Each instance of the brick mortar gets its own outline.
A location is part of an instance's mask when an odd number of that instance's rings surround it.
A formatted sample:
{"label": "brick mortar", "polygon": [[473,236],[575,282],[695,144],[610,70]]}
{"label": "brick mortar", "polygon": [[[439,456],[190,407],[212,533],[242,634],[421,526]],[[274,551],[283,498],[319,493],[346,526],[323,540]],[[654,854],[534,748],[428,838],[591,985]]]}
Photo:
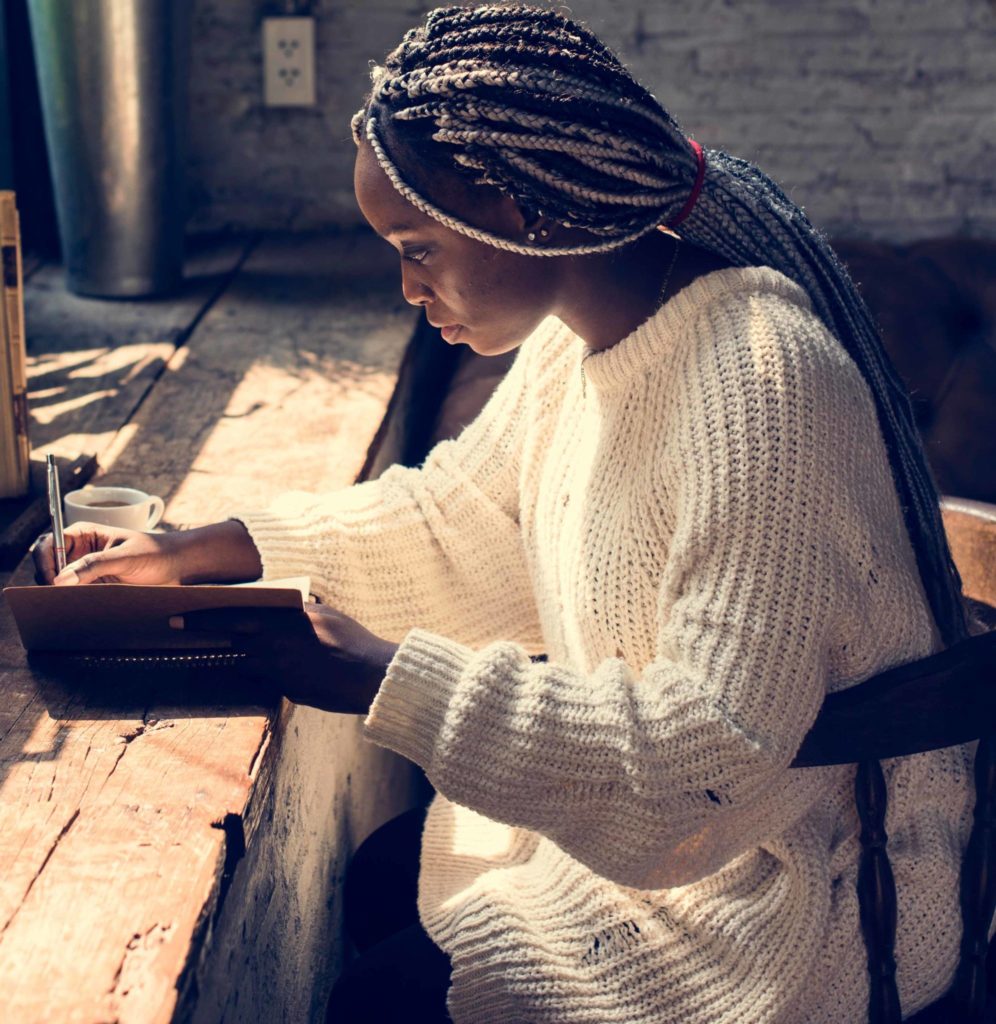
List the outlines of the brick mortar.
{"label": "brick mortar", "polygon": [[[828,233],[898,242],[948,233],[992,237],[996,225],[996,189],[988,172],[996,146],[996,11],[995,0],[824,0],[671,0],[666,6],[637,0],[573,0],[573,15],[589,23],[696,139],[760,164]],[[311,110],[268,110],[261,102],[260,5],[250,0],[195,0],[191,86],[190,165],[191,229],[318,229],[360,222],[351,187],[353,152],[347,121],[367,86],[367,62],[382,56],[430,5],[420,0],[312,1],[317,20],[318,106]]]}

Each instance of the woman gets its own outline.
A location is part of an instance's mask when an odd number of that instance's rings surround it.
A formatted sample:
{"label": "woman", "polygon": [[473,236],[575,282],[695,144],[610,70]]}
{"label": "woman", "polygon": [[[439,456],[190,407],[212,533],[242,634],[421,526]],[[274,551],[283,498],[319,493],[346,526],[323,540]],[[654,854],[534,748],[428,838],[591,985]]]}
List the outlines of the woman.
{"label": "woman", "polygon": [[[965,636],[960,590],[905,393],[888,365],[869,313],[822,235],[756,167],[717,151],[703,152],[590,32],[549,10],[493,5],[434,10],[373,73],[373,92],[355,119],[357,200],[372,226],[401,252],[404,292],[450,340],[489,355],[520,347],[514,365],[478,418],[458,439],[438,444],[420,469],[391,468],[379,480],[183,533],[149,536],[86,526],[69,530],[72,564],[55,578],[50,543],[38,549],[41,573],[57,584],[218,580],[309,573],[323,601],[302,623],[255,623],[252,649],[269,660],[290,699],[366,715],[367,736],[422,765],[438,790],[422,834],[418,927],[401,917],[334,993],[329,1019],[395,1019],[399,990],[412,1019],[429,1019],[420,995],[459,1022],[848,1022],[865,1019],[868,986],[855,889],[858,843],[849,769],[788,768],[825,695]],[[935,999],[951,980],[958,945],[957,872],[969,825],[971,781],[961,747],[888,764],[890,847],[899,893],[898,981],[907,1014]]]}

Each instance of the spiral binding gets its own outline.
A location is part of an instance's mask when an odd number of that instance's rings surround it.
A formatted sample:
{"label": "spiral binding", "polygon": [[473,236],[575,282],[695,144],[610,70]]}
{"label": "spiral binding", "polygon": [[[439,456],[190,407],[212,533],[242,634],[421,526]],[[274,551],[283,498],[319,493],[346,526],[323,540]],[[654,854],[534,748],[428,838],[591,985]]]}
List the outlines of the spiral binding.
{"label": "spiral binding", "polygon": [[206,652],[202,653],[167,654],[78,654],[70,656],[76,663],[92,667],[132,665],[158,665],[189,668],[217,668],[236,667],[248,661],[248,655],[243,652]]}

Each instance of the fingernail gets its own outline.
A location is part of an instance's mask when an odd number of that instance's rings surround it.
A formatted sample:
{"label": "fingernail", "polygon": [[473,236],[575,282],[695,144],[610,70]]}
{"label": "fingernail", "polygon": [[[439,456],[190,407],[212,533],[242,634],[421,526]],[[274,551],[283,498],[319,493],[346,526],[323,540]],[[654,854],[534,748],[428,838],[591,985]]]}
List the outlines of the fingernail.
{"label": "fingernail", "polygon": [[184,617],[181,615],[173,615],[168,618],[170,628],[180,630],[184,629]]}
{"label": "fingernail", "polygon": [[79,583],[79,578],[76,571],[67,567],[57,574],[53,582],[56,585],[75,585]]}

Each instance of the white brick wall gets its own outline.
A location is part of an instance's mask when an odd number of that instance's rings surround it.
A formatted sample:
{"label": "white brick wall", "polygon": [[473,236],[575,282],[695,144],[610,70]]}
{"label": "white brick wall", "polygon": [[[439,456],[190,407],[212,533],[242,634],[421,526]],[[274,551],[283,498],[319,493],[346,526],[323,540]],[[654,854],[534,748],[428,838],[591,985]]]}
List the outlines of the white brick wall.
{"label": "white brick wall", "polygon": [[[996,237],[996,0],[572,0],[571,10],[614,48],[695,139],[758,163],[831,235],[901,241],[945,235]],[[353,151],[347,121],[366,90],[368,61],[381,58],[432,4],[416,0],[312,0],[317,21],[318,105],[314,110],[272,110],[261,107],[259,6],[250,0],[196,0],[191,99],[191,229],[288,227],[306,229],[359,222],[351,186]]]}

